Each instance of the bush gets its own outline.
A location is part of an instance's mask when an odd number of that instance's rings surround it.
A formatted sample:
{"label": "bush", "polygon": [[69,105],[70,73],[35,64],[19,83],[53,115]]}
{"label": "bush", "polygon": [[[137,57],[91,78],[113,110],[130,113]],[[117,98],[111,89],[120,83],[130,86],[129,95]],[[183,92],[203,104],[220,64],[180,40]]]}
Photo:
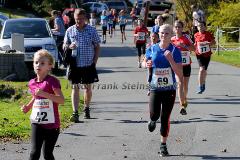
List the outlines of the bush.
{"label": "bush", "polygon": [[[215,32],[217,27],[240,27],[240,3],[234,3],[220,2],[219,4],[214,6],[210,6],[208,9],[209,16],[207,20],[208,22],[208,24],[210,24],[212,28],[211,31]],[[226,40],[234,41],[237,42],[239,37],[239,32],[235,32],[234,34],[230,34],[226,35]],[[226,31],[228,31],[227,29]]]}

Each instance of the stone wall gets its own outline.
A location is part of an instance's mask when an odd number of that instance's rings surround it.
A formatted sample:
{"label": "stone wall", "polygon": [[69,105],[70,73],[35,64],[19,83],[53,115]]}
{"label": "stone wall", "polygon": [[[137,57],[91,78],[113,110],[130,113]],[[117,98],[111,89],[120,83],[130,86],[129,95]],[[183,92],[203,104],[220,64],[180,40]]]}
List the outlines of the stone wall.
{"label": "stone wall", "polygon": [[2,79],[7,76],[14,73],[19,76],[20,74],[20,77],[24,77],[28,71],[26,66],[24,62],[24,54],[20,52],[14,53],[6,53],[0,52],[0,79]]}

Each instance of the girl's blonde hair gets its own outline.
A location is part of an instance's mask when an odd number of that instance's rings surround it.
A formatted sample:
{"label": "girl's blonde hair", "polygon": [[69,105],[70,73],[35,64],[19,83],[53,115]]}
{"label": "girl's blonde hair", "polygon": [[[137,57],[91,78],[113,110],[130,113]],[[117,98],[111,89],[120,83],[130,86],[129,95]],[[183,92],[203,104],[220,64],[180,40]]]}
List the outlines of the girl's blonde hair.
{"label": "girl's blonde hair", "polygon": [[159,30],[161,30],[161,31],[165,29],[169,31],[171,35],[172,33],[173,35],[173,29],[172,25],[168,24],[164,24],[162,25],[161,25]]}
{"label": "girl's blonde hair", "polygon": [[44,57],[48,58],[50,65],[53,65],[54,67],[54,59],[52,55],[45,49],[41,49],[39,50],[34,54],[34,58],[37,57],[35,56]]}

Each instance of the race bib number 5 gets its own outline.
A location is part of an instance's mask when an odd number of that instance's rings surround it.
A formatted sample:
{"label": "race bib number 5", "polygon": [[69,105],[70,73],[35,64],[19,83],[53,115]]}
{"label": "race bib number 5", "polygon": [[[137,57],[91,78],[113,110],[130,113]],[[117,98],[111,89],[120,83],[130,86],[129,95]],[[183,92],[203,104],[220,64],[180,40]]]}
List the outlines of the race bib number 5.
{"label": "race bib number 5", "polygon": [[173,84],[172,71],[170,67],[168,68],[158,68],[154,69],[153,74],[153,80],[152,78],[153,82],[152,80],[154,86],[157,88],[161,88],[166,87],[173,86]]}
{"label": "race bib number 5", "polygon": [[190,52],[188,51],[181,51],[182,55],[182,63],[183,65],[187,65],[190,64]]}
{"label": "race bib number 5", "polygon": [[198,50],[199,53],[202,54],[209,52],[210,52],[210,47],[208,42],[204,42],[206,43],[202,42],[197,44],[199,45],[197,46]]}
{"label": "race bib number 5", "polygon": [[53,107],[53,102],[51,100],[47,99],[35,99],[32,109],[32,113],[31,114],[30,119],[32,123],[44,124],[55,123],[55,119]]}

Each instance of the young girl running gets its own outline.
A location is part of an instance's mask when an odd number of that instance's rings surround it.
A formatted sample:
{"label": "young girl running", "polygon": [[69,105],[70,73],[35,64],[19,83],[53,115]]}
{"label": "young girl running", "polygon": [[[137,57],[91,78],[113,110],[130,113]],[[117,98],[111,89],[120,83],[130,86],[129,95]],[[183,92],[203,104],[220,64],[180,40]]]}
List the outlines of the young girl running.
{"label": "young girl running", "polygon": [[118,15],[116,9],[113,9],[113,18],[114,16],[113,21],[113,28],[112,26],[113,32],[114,37],[116,35],[115,30],[116,25],[118,20]]}
{"label": "young girl running", "polygon": [[[146,67],[146,63],[144,63],[148,60],[151,60],[152,47],[156,44],[157,44],[159,40],[159,36],[158,33],[154,32],[152,32],[150,38],[151,36],[151,43],[147,44],[146,49],[147,47],[146,51],[146,55],[150,55],[148,59],[146,61],[146,57],[144,57],[144,59],[142,63],[142,65],[145,69]],[[148,83],[150,84],[152,77],[152,67],[149,67],[148,70]],[[147,94],[149,97],[150,93],[150,88]]]}
{"label": "young girl running", "polygon": [[150,98],[149,103],[150,117],[151,121],[149,121],[148,126],[149,131],[152,132],[156,129],[156,121],[160,118],[161,125],[160,132],[161,136],[160,151],[160,156],[168,156],[169,154],[167,148],[167,144],[166,144],[169,133],[170,127],[170,117],[175,101],[176,89],[175,85],[176,81],[175,76],[182,80],[182,61],[181,54],[180,50],[171,44],[171,37],[173,31],[171,25],[165,24],[160,27],[159,38],[160,36],[160,43],[158,43],[152,47],[152,51],[151,55],[146,53],[146,62],[148,68],[153,68],[150,90]]}
{"label": "young girl running", "polygon": [[41,152],[41,148],[43,148],[43,154],[45,159],[53,160],[54,158],[53,151],[59,135],[60,121],[58,109],[58,105],[64,103],[64,97],[61,90],[61,86],[59,80],[53,76],[49,75],[49,73],[54,65],[54,61],[52,55],[46,50],[38,50],[34,55],[34,60],[33,64],[35,73],[36,73],[37,77],[29,81],[29,89],[32,95],[32,98],[28,104],[21,107],[22,112],[27,113],[31,108],[32,110],[30,118],[32,130],[31,135],[31,140],[32,146],[29,160],[39,160]]}
{"label": "young girl running", "polygon": [[108,16],[105,14],[107,14],[106,10],[103,10],[102,13],[101,18],[102,32],[102,43],[106,43],[106,34],[107,30]]}
{"label": "young girl running", "polygon": [[113,32],[113,24],[114,18],[113,13],[113,9],[111,9],[110,14],[108,16],[108,26],[110,38],[112,38]]}
{"label": "young girl running", "polygon": [[138,26],[135,28],[134,33],[134,42],[136,45],[136,47],[138,51],[138,67],[141,68],[141,63],[142,55],[145,55],[146,45],[146,38],[148,34],[148,30],[145,26],[143,22],[143,20],[139,19],[138,18],[137,24],[138,22]]}
{"label": "young girl running", "polygon": [[118,21],[120,26],[121,34],[122,44],[124,39],[126,40],[125,29],[125,27],[127,22],[127,18],[125,14],[125,12],[126,11],[122,10],[119,12],[119,16]]}
{"label": "young girl running", "polygon": [[188,35],[187,34],[183,34],[183,30],[184,26],[183,22],[179,20],[176,20],[174,24],[174,31],[176,35],[175,36],[171,38],[172,43],[179,49],[181,50],[182,58],[183,72],[183,76],[182,83],[179,79],[177,91],[179,96],[179,100],[181,108],[180,113],[183,115],[187,115],[186,108],[188,104],[187,100],[188,88],[189,79],[191,74],[191,65],[192,61],[191,60],[190,53],[191,51],[195,51],[195,48],[192,41]]}

